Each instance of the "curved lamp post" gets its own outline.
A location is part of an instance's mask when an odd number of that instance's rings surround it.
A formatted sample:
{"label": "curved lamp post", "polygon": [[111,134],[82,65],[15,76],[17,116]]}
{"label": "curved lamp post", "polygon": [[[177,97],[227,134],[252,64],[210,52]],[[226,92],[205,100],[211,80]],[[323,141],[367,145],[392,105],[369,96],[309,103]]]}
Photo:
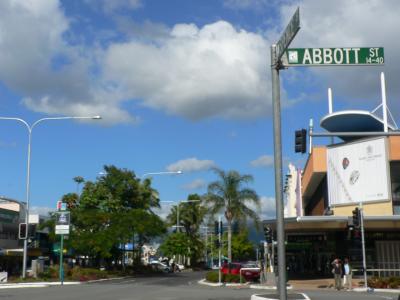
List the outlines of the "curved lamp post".
{"label": "curved lamp post", "polygon": [[141,179],[147,176],[158,175],[173,175],[177,174],[176,175],[184,173],[180,170],[176,171],[172,171],[156,172],[152,172],[146,173],[138,177],[139,178]]}
{"label": "curved lamp post", "polygon": [[[30,171],[31,149],[32,131],[36,125],[44,121],[55,120],[81,119],[92,119],[97,120],[102,118],[99,116],[77,117],[79,116],[70,117],[68,116],[66,117],[54,117],[42,118],[36,121],[30,125],[24,120],[20,118],[10,117],[0,117],[0,120],[10,120],[17,121],[23,123],[26,127],[28,131],[28,143],[27,164],[27,168],[26,191],[26,200],[25,219],[26,227],[28,231],[29,225],[29,211],[30,189]],[[24,278],[26,277],[27,255],[27,236],[24,240],[23,255],[23,264],[22,277]]]}

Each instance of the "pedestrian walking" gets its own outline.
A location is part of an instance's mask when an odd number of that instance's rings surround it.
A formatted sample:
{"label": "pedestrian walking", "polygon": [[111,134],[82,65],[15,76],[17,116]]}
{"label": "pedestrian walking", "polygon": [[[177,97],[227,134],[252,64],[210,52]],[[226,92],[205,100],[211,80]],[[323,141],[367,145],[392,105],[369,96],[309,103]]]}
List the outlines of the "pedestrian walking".
{"label": "pedestrian walking", "polygon": [[348,258],[345,258],[344,263],[344,281],[343,285],[344,287],[347,286],[347,289],[350,290],[352,289],[352,269]]}
{"label": "pedestrian walking", "polygon": [[335,288],[335,289],[340,290],[342,289],[342,278],[341,278],[343,273],[341,260],[337,258],[331,263],[332,267],[332,272],[334,276]]}

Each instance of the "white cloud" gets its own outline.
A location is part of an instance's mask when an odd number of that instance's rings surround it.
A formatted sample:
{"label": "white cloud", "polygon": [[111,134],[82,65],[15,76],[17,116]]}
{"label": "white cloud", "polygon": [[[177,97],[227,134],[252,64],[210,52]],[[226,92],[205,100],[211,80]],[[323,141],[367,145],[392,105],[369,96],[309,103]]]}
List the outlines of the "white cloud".
{"label": "white cloud", "polygon": [[[385,67],[343,67],[307,68],[307,72],[311,72],[313,76],[319,80],[319,85],[325,89],[329,87],[333,88],[334,99],[340,98],[347,102],[352,102],[351,108],[373,108],[380,103],[380,92],[379,73],[385,70],[389,99],[397,99],[400,93],[400,87],[397,83],[397,79],[400,73],[400,66],[399,61],[400,41],[397,37],[400,24],[400,2],[395,0],[381,1],[344,0],[332,1],[306,0],[282,8],[282,23],[278,31],[281,32],[296,8],[300,5],[300,16],[301,28],[290,47],[376,47],[383,46],[385,50]],[[302,82],[297,80],[294,84],[298,85]],[[324,90],[323,101],[327,98]]]}
{"label": "white cloud", "polygon": [[270,0],[224,0],[223,5],[228,8],[240,10],[247,9],[255,10],[262,9],[268,6],[268,1],[272,1]]}
{"label": "white cloud", "polygon": [[147,43],[135,40],[124,43],[114,44],[109,47],[105,56],[105,72],[107,79],[120,89],[125,94],[125,98],[142,99],[144,105],[195,120],[215,116],[230,118],[249,118],[262,115],[269,111],[271,104],[269,92],[270,83],[268,79],[267,64],[268,43],[262,36],[243,30],[237,30],[229,22],[219,21],[200,28],[193,24],[176,24],[169,33],[169,38],[159,43]]}
{"label": "white cloud", "polygon": [[[126,37],[126,41],[110,42],[105,49],[80,43],[78,38],[72,46],[65,37],[73,34],[70,27],[71,18],[65,16],[60,2],[56,0],[29,1],[21,0],[0,1],[0,81],[23,99],[23,103],[31,110],[48,114],[77,115],[101,114],[106,122],[131,122],[137,119],[121,106],[130,107],[125,103],[135,101],[149,107],[194,120],[212,117],[235,118],[253,118],[267,115],[271,109],[271,88],[269,67],[269,46],[278,39],[297,6],[301,7],[301,29],[291,46],[303,47],[384,46],[386,65],[382,67],[307,68],[302,71],[293,68],[282,72],[283,87],[281,93],[285,105],[286,89],[295,85],[301,96],[291,93],[290,98],[306,99],[301,93],[309,95],[304,78],[314,78],[313,84],[324,89],[331,85],[335,99],[339,98],[358,103],[365,108],[365,102],[380,104],[379,72],[383,69],[386,73],[389,104],[400,95],[400,86],[396,81],[400,72],[398,53],[400,49],[397,29],[400,25],[400,2],[395,0],[380,1],[342,0],[334,1],[304,0],[292,5],[281,5],[281,23],[263,35],[239,29],[224,20],[198,27],[193,24],[177,24],[171,28],[161,24],[146,21],[132,29],[133,34],[129,34],[129,25],[119,24]],[[143,3],[137,0],[101,1],[101,8],[112,12],[139,8]],[[270,4],[263,0],[225,0],[226,7],[247,8]],[[303,83],[306,91],[298,88]],[[395,112],[400,113],[396,105]],[[292,75],[299,73],[302,77]]]}
{"label": "white cloud", "polygon": [[185,185],[184,188],[188,190],[197,190],[205,187],[206,186],[206,182],[202,179],[196,179],[191,182]]}
{"label": "white cloud", "polygon": [[215,165],[214,161],[210,160],[200,160],[194,157],[192,158],[191,158],[180,160],[167,166],[167,170],[173,172],[179,171],[180,170],[184,172],[192,172],[208,170],[213,167],[215,167]]}
{"label": "white cloud", "polygon": [[260,199],[260,207],[257,207],[254,203],[250,202],[248,203],[248,207],[253,210],[259,214],[260,220],[275,218],[276,212],[275,198],[273,197],[261,196]]}
{"label": "white cloud", "polygon": [[276,209],[275,198],[273,197],[262,196],[260,199],[261,207],[261,220],[274,218],[276,217]]}
{"label": "white cloud", "polygon": [[23,103],[31,110],[49,114],[81,116],[96,115],[102,115],[105,122],[121,122],[132,121],[132,117],[120,108],[121,95],[115,90],[89,71],[96,63],[97,49],[87,49],[82,46],[71,46],[64,40],[63,35],[69,31],[69,21],[64,15],[59,2],[54,0],[28,1],[15,1],[0,1],[0,80],[7,86],[22,96]]}
{"label": "white cloud", "polygon": [[162,200],[160,204],[160,209],[154,209],[154,213],[161,217],[161,218],[165,220],[169,213],[170,213],[173,206],[177,204],[175,203],[162,203]]}
{"label": "white cloud", "polygon": [[274,156],[272,155],[263,155],[261,156],[255,160],[251,161],[250,164],[254,167],[273,167],[274,165]]}
{"label": "white cloud", "polygon": [[30,214],[38,214],[42,216],[48,216],[49,212],[53,212],[57,209],[53,208],[47,207],[36,206],[32,206],[34,207],[30,207]]}
{"label": "white cloud", "polygon": [[115,12],[116,10],[120,10],[125,9],[123,10],[132,9],[136,9],[142,6],[142,1],[140,0],[104,0],[100,1],[102,2],[104,12],[109,13]]}

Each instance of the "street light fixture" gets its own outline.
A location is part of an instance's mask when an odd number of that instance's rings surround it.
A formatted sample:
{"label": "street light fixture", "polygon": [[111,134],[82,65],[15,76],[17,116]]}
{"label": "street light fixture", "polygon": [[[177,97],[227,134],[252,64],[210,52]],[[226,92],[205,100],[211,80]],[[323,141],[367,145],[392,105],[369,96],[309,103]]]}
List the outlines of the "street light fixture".
{"label": "street light fixture", "polygon": [[147,176],[158,175],[176,175],[181,174],[184,172],[180,170],[177,171],[170,171],[156,172],[152,172],[146,173],[140,176],[137,177],[141,179]]}
{"label": "street light fixture", "polygon": [[[30,189],[30,170],[31,150],[32,132],[35,126],[44,121],[55,120],[80,119],[90,119],[97,120],[101,119],[101,116],[86,116],[82,117],[78,116],[68,116],[66,117],[54,117],[42,118],[36,121],[30,125],[24,120],[20,118],[12,117],[0,117],[0,120],[10,120],[17,121],[23,123],[26,127],[28,131],[28,143],[27,164],[27,168],[26,191],[26,201],[25,218],[25,222],[27,225],[27,229],[29,226],[29,211]],[[22,278],[26,278],[27,254],[27,238],[24,239],[23,256],[23,263]]]}

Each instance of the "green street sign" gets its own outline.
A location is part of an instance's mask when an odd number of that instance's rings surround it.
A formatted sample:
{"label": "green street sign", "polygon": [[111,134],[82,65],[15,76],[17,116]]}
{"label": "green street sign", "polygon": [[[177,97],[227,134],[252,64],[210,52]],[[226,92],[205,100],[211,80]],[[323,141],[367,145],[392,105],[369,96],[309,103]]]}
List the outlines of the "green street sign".
{"label": "green street sign", "polygon": [[384,65],[384,47],[375,47],[363,48],[349,47],[347,48],[299,48],[287,49],[284,56],[282,58],[282,62],[284,66],[324,66],[365,65]]}
{"label": "green street sign", "polygon": [[297,8],[296,11],[292,17],[286,28],[284,32],[277,43],[276,44],[276,59],[279,60],[282,56],[289,45],[299,30],[300,28],[300,17],[299,8]]}

